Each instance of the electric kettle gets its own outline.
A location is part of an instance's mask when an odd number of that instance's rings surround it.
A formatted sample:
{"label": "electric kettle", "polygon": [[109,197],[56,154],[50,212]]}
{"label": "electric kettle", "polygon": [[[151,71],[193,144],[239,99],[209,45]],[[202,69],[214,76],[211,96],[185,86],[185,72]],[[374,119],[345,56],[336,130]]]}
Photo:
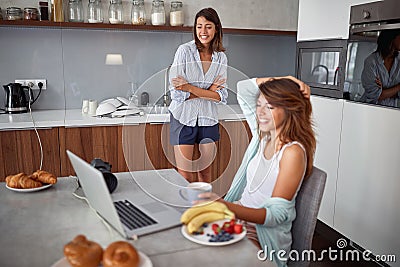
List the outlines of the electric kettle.
{"label": "electric kettle", "polygon": [[5,90],[6,94],[5,101],[6,99],[5,108],[6,113],[24,113],[28,111],[29,104],[33,104],[37,99],[39,95],[33,100],[33,95],[32,91],[28,86],[24,86],[18,83],[11,83],[2,86]]}

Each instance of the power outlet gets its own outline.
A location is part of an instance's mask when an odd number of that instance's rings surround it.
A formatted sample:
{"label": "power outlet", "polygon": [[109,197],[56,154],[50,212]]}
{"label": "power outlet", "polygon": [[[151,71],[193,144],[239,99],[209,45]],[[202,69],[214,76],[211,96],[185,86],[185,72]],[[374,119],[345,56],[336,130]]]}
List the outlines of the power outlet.
{"label": "power outlet", "polygon": [[45,79],[19,79],[14,81],[16,82],[14,83],[20,83],[22,85],[32,87],[30,88],[34,90],[38,90],[40,89],[38,85],[41,82],[43,84],[42,89],[46,89],[47,87],[47,80]]}

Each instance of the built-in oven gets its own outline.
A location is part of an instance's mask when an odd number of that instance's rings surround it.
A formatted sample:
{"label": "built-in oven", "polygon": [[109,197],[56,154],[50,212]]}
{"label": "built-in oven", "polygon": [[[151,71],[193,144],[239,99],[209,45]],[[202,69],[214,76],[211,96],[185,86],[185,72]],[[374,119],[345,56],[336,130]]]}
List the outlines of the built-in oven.
{"label": "built-in oven", "polygon": [[[316,95],[347,99],[347,100],[394,107],[400,107],[400,93],[391,97],[396,100],[389,103],[371,99],[367,90],[376,85],[367,82],[368,78],[372,79],[374,84],[377,77],[378,79],[378,71],[368,73],[365,70],[365,66],[366,59],[372,55],[377,49],[377,43],[379,35],[384,31],[400,31],[400,15],[399,0],[386,0],[351,6],[350,10],[349,39],[320,40],[297,42],[297,49],[296,76],[311,86],[311,93]],[[388,71],[390,78],[386,77],[388,81],[383,81],[384,77],[381,77],[381,90],[375,88],[378,93],[398,84],[400,87],[400,72],[396,77],[395,72],[396,68],[400,69],[400,64],[395,63]],[[382,60],[380,68],[384,72]],[[400,55],[397,55],[397,61],[400,62]],[[367,68],[371,67],[367,64]]]}
{"label": "built-in oven", "polygon": [[[393,92],[391,96],[386,94],[394,87],[400,87],[400,56],[391,48],[396,48],[395,41],[400,38],[400,12],[398,0],[385,0],[352,6],[350,12],[350,24],[347,54],[345,79],[343,91],[348,94],[348,99],[365,103],[393,107],[397,108],[400,107],[400,92]],[[382,56],[383,52],[387,47],[389,56],[385,61]],[[392,64],[387,62],[394,60]],[[377,47],[379,42],[380,48]],[[379,82],[375,81],[379,78]]]}
{"label": "built-in oven", "polygon": [[297,43],[297,52],[296,73],[297,77],[308,84],[311,88],[311,94],[325,96],[336,98],[342,98],[343,96],[344,73],[346,61],[347,40],[335,39],[333,40],[303,41]]}

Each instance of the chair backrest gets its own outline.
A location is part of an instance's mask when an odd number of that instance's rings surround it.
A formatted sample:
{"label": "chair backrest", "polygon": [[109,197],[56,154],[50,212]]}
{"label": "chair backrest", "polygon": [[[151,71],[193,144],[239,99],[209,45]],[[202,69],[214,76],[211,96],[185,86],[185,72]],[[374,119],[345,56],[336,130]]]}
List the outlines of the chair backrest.
{"label": "chair backrest", "polygon": [[[296,218],[293,222],[292,227],[292,250],[296,250],[300,256],[304,250],[311,250],[312,246],[312,242],[318,214],[327,178],[327,174],[314,166],[311,175],[305,180],[303,182],[296,198]],[[309,262],[289,262],[289,266],[308,266]]]}

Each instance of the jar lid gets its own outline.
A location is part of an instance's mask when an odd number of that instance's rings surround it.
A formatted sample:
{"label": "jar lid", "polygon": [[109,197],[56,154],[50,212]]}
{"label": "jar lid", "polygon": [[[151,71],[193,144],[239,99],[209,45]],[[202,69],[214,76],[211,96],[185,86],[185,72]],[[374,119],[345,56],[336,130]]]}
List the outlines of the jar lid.
{"label": "jar lid", "polygon": [[171,1],[171,7],[182,7],[183,3],[182,5],[182,1]]}
{"label": "jar lid", "polygon": [[17,14],[21,14],[22,13],[22,9],[18,7],[9,7],[6,9],[6,13],[9,14],[15,14],[13,15]]}
{"label": "jar lid", "polygon": [[33,13],[38,13],[38,9],[37,8],[27,7],[25,9],[24,7],[24,12]]}
{"label": "jar lid", "polygon": [[18,7],[9,7],[8,6],[7,11],[22,11],[22,9]]}
{"label": "jar lid", "polygon": [[135,5],[144,4],[144,0],[133,0],[133,4]]}
{"label": "jar lid", "polygon": [[122,4],[122,0],[110,0],[110,3],[113,4]]}

